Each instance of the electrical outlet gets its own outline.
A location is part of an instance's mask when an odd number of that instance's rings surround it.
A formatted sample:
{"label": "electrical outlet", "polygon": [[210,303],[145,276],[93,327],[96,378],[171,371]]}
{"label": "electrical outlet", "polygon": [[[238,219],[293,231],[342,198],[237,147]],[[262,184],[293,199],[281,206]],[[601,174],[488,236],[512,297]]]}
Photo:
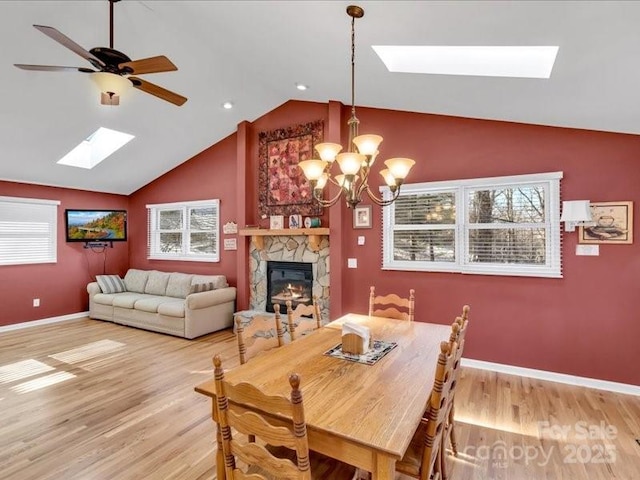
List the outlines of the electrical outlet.
{"label": "electrical outlet", "polygon": [[40,299],[38,298],[34,298],[33,301],[33,307],[39,307],[40,305]]}
{"label": "electrical outlet", "polygon": [[357,268],[357,258],[348,258],[348,268]]}

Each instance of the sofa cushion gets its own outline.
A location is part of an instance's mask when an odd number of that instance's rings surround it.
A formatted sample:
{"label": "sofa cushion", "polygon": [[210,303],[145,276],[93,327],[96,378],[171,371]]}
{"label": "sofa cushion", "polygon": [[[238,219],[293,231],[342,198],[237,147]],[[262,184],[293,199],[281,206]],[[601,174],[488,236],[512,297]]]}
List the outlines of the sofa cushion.
{"label": "sofa cushion", "polygon": [[181,301],[170,297],[160,296],[149,296],[135,301],[134,307],[135,309],[152,313],[157,313],[159,305],[164,304],[162,303]]}
{"label": "sofa cushion", "polygon": [[111,294],[118,293],[126,291],[126,287],[123,280],[117,275],[97,275],[96,280],[103,294]]}
{"label": "sofa cushion", "polygon": [[148,278],[149,272],[147,271],[135,269],[129,269],[125,276],[124,281],[127,291],[130,292],[144,293],[145,286]]}
{"label": "sofa cushion", "polygon": [[191,284],[193,285],[197,284],[214,283],[214,289],[224,288],[229,286],[224,275],[193,275]]}
{"label": "sofa cushion", "polygon": [[179,318],[185,318],[185,301],[177,300],[161,303],[158,307],[158,313],[162,315]]}
{"label": "sofa cushion", "polygon": [[167,284],[171,273],[162,272],[153,270],[155,271],[149,271],[149,275],[143,292],[152,295],[158,295],[165,296]]}
{"label": "sofa cushion", "polygon": [[132,292],[127,292],[114,295],[112,306],[133,309],[136,302],[142,299],[150,297],[150,295],[148,295]]}
{"label": "sofa cushion", "polygon": [[190,291],[189,292],[190,294],[204,292],[212,290],[214,290],[214,284],[213,282],[209,282],[207,283],[200,283],[191,285]]}
{"label": "sofa cushion", "polygon": [[171,273],[167,284],[166,291],[165,295],[184,299],[190,293],[191,283],[193,275],[192,274],[176,273]]}
{"label": "sofa cushion", "polygon": [[108,294],[98,293],[92,297],[93,302],[103,305],[109,305],[109,306],[113,305],[113,303],[114,299],[120,294]]}

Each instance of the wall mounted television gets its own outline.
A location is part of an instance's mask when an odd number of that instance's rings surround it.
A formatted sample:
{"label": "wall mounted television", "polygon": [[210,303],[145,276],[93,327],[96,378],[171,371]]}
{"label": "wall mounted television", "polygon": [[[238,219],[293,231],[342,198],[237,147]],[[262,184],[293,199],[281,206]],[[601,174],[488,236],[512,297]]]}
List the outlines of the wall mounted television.
{"label": "wall mounted television", "polygon": [[66,237],[66,242],[97,242],[106,241],[110,242],[127,240],[127,212],[124,210],[97,210],[65,209]]}

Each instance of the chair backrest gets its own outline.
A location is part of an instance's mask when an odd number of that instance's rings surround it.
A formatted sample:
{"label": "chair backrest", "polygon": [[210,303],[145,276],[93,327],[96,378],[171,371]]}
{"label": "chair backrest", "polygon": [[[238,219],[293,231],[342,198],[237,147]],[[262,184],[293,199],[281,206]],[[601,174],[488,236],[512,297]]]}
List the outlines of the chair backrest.
{"label": "chair backrest", "polygon": [[420,480],[429,480],[434,470],[434,466],[442,443],[442,437],[448,417],[449,407],[452,400],[453,370],[457,348],[457,343],[441,342],[440,349],[433,388],[430,397],[426,418],[422,421],[427,423],[424,429],[424,438],[420,476]]}
{"label": "chair backrest", "polygon": [[295,309],[292,307],[292,303],[290,300],[286,301],[288,328],[291,340],[293,341],[298,337],[305,334],[307,332],[318,329],[322,326],[317,296],[314,295],[312,303],[311,305],[298,304]]}
{"label": "chair backrest", "polygon": [[[256,479],[281,478],[307,480],[311,479],[308,442],[302,396],[300,389],[300,377],[296,374],[290,374],[291,397],[266,395],[253,385],[246,383],[232,385],[225,381],[220,355],[215,355],[214,360],[214,368],[218,415],[222,439],[226,478],[230,480],[247,478]],[[264,416],[242,406],[256,406],[267,415],[281,414],[292,418],[291,425],[274,425]],[[275,447],[285,447],[295,452],[296,462],[274,456],[263,444]],[[235,432],[256,437],[261,442],[247,442],[235,440],[233,436]],[[236,465],[236,458],[250,467],[259,467],[257,472],[252,469],[250,477]],[[274,477],[262,476],[261,471]]]}
{"label": "chair backrest", "polygon": [[415,293],[415,289],[410,289],[408,298],[404,298],[400,297],[396,294],[391,294],[384,296],[376,296],[375,291],[375,287],[371,285],[369,300],[369,316],[377,316],[396,319],[414,321]]}
{"label": "chair backrest", "polygon": [[282,326],[280,313],[278,304],[274,304],[274,317],[268,314],[262,315],[254,315],[250,323],[243,326],[240,316],[236,316],[236,332],[240,363],[243,364],[261,352],[284,345],[284,332]]}

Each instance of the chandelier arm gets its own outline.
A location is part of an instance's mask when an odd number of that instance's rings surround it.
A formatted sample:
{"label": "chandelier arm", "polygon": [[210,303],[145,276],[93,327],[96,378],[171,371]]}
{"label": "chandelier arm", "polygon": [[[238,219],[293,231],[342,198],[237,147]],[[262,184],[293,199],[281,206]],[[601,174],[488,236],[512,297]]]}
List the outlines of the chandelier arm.
{"label": "chandelier arm", "polygon": [[325,200],[319,195],[318,195],[317,191],[322,191],[324,190],[314,189],[313,192],[313,198],[323,207],[330,207],[336,204],[342,196],[343,190],[341,187],[337,194],[333,198],[329,200]]}
{"label": "chandelier arm", "polygon": [[377,197],[372,191],[367,184],[366,189],[367,193],[371,200],[378,205],[383,207],[390,205],[398,198],[400,191],[400,186],[393,192],[393,196],[389,199],[385,200]]}

